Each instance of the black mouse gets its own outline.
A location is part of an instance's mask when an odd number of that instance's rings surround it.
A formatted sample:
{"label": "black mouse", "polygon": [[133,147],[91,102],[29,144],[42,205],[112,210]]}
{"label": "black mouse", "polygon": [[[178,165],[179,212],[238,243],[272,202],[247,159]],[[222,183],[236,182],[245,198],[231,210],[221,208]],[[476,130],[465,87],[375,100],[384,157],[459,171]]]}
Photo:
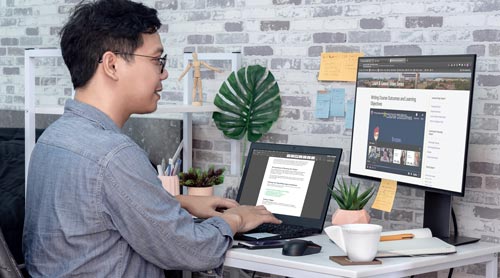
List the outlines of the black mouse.
{"label": "black mouse", "polygon": [[304,240],[297,239],[293,240],[290,240],[285,242],[282,250],[282,254],[288,256],[300,256],[313,254],[318,253],[321,251],[321,246],[314,243],[315,242]]}

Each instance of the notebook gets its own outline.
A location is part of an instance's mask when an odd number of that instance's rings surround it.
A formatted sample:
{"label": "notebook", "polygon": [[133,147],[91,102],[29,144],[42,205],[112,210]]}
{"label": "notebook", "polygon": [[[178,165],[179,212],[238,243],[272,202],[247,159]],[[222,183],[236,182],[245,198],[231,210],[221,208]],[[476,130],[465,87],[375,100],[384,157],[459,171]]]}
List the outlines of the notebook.
{"label": "notebook", "polygon": [[451,245],[440,239],[432,236],[432,231],[428,228],[422,228],[416,229],[384,232],[381,235],[411,234],[415,237],[409,239],[379,242],[378,251],[376,257],[380,258],[387,257],[415,256],[428,255],[432,255],[451,254],[456,252],[455,246]]}
{"label": "notebook", "polygon": [[237,197],[237,201],[242,205],[263,205],[277,217],[283,221],[281,225],[269,224],[264,224],[251,231],[241,234],[236,234],[234,238],[242,240],[266,240],[294,238],[308,236],[321,233],[331,197],[328,187],[333,185],[336,177],[342,152],[341,148],[333,148],[263,143],[252,143],[249,150]]}

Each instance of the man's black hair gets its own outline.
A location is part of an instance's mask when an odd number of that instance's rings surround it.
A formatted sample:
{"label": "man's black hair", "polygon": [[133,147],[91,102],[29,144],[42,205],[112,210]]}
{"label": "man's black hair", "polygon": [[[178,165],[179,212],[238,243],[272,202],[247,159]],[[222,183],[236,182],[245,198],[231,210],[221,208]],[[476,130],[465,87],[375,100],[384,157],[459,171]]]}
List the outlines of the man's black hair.
{"label": "man's black hair", "polygon": [[[93,2],[80,2],[73,10],[67,22],[61,31],[61,50],[64,61],[69,70],[74,88],[79,88],[85,86],[95,73],[102,55],[107,51],[126,53],[133,53],[138,47],[142,46],[143,42],[141,34],[145,33],[150,34],[154,33],[160,28],[161,23],[157,15],[157,11],[142,4],[126,0],[98,0]],[[125,55],[123,59],[133,59],[132,56]]]}

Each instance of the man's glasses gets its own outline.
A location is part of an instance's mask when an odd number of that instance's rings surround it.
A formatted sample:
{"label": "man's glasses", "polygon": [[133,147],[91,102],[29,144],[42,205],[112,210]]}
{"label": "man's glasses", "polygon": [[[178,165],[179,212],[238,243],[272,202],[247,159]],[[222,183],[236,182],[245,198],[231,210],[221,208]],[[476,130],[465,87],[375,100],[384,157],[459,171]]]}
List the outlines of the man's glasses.
{"label": "man's glasses", "polygon": [[[129,55],[143,57],[150,58],[153,60],[157,60],[160,66],[160,74],[162,74],[164,70],[166,64],[167,54],[161,57],[157,57],[144,55],[130,53],[114,52],[112,53],[116,54],[125,55]],[[98,62],[100,63],[103,61],[101,60]]]}

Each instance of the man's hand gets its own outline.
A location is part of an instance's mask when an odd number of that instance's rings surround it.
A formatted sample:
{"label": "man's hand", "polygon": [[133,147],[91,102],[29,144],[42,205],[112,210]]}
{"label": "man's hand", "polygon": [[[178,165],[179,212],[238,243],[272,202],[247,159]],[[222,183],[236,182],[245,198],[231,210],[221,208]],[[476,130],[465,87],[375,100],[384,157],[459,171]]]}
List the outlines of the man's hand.
{"label": "man's hand", "polygon": [[221,216],[231,227],[234,233],[241,232],[245,232],[250,230],[264,223],[268,223],[281,224],[282,221],[278,219],[269,211],[265,207],[261,205],[262,206],[240,206],[225,210]]}
{"label": "man's hand", "polygon": [[207,218],[215,216],[221,216],[222,214],[220,211],[237,207],[239,205],[235,200],[214,196],[199,196],[181,195],[177,195],[176,198],[180,203],[182,208],[186,209],[189,213],[196,217],[201,218]]}

